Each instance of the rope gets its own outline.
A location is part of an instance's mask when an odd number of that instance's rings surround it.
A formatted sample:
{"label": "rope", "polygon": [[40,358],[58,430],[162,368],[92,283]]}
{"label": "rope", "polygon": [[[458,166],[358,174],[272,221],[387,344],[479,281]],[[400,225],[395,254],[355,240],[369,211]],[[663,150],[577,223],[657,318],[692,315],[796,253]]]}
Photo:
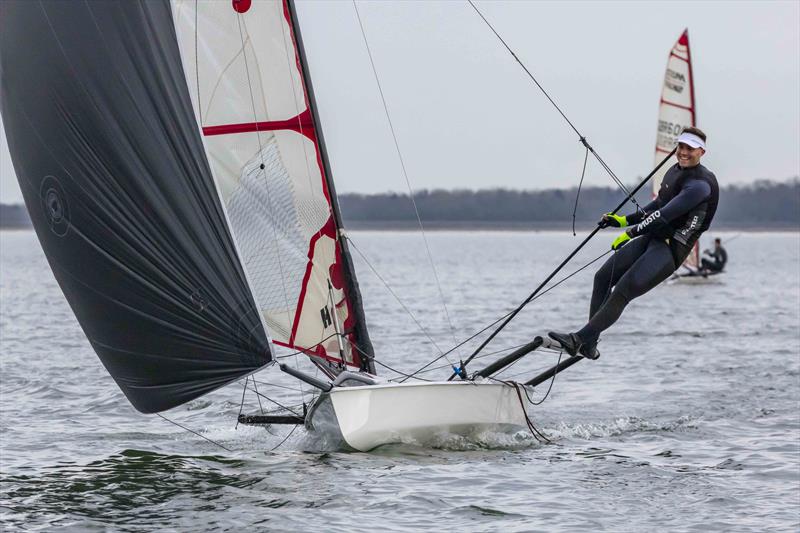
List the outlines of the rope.
{"label": "rope", "polygon": [[[527,410],[520,391],[521,385],[517,382],[507,382],[506,385],[513,386],[515,390],[528,428],[532,435],[538,442],[547,443],[551,443],[551,441],[539,430],[533,424],[528,415]],[[527,397],[527,391],[526,394],[526,399]]]}
{"label": "rope", "polygon": [[229,452],[233,452],[234,451],[221,444],[199,433],[167,418],[159,413],[154,413],[159,417],[166,421],[179,427],[211,443],[216,445],[225,450]]}
{"label": "rope", "polygon": [[359,249],[351,238],[347,237],[346,238],[348,242],[365,262],[370,269],[399,304],[426,337],[434,346],[439,353],[443,353],[443,350],[440,348],[427,331],[403,302],[395,292],[373,266],[364,253]]}
{"label": "rope", "polygon": [[242,393],[239,410],[237,418],[237,421],[234,429],[238,429],[239,422],[238,420],[242,413],[244,403],[245,393],[247,389],[247,385],[249,377],[250,376],[248,376],[245,381]]}
{"label": "rope", "polygon": [[[527,300],[519,307],[500,317],[460,343],[460,346],[472,340],[481,334],[518,311],[523,307],[528,304],[543,296],[561,284],[588,267],[612,251],[608,250],[588,263],[578,269],[560,280],[545,290],[539,293]],[[443,356],[439,356],[420,368],[410,375],[413,377],[424,371],[431,371],[428,367],[439,360]],[[447,353],[452,352],[455,347],[450,349]]]}
{"label": "rope", "polygon": [[576,196],[575,203],[572,216],[572,226],[573,236],[576,236],[575,226],[576,222],[576,214],[581,190],[584,179],[587,166],[589,151],[587,147],[585,154],[581,176]]}
{"label": "rope", "polygon": [[445,300],[437,270],[435,266],[430,248],[424,228],[415,199],[414,192],[409,179],[404,160],[388,109],[386,101],[368,42],[361,17],[357,5],[356,0],[353,0],[353,4],[376,82],[399,160],[404,178],[406,182],[410,197],[423,239],[426,251],[437,287],[442,305],[452,338],[454,344],[456,343],[455,332]]}
{"label": "rope", "polygon": [[285,438],[277,445],[270,450],[270,452],[272,452],[276,450],[281,446],[289,439],[299,426],[300,425],[295,425],[293,428]]}
{"label": "rope", "polygon": [[[550,382],[550,384],[543,398],[537,402],[533,402],[528,396],[526,391],[526,396],[528,400],[532,405],[536,406],[540,405],[548,398],[551,391],[553,387],[556,376],[559,372],[554,372],[553,376]],[[562,359],[563,352],[559,352],[559,356],[556,364],[556,368],[560,363]]]}
{"label": "rope", "polygon": [[[268,401],[289,412],[296,416],[302,416],[296,412],[291,408],[284,405],[276,401],[261,393],[254,389],[251,389],[257,396],[262,397]],[[241,415],[241,410],[240,413]],[[238,425],[238,420],[237,423]]]}
{"label": "rope", "polygon": [[[553,106],[569,125],[579,138],[579,141],[591,152],[621,190],[629,195],[630,193],[621,181],[588,142],[586,138],[575,126],[524,64],[477,7],[472,0],[467,0],[470,5],[494,34],[512,56]],[[631,199],[638,208],[641,209],[635,199],[631,195]]]}
{"label": "rope", "polygon": [[[403,376],[407,379],[408,378],[414,377],[414,376],[402,372],[384,363],[373,357],[372,360],[379,365],[391,371],[396,373],[401,376]],[[354,346],[359,353],[364,354],[364,353],[358,346],[354,345]],[[431,381],[420,378],[414,378],[423,381]]]}

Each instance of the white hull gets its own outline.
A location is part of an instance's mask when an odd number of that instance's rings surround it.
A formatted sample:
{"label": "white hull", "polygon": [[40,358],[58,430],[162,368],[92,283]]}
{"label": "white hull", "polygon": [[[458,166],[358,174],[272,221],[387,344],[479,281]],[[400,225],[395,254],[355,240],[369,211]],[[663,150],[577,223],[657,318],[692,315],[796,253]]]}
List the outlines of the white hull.
{"label": "white hull", "polygon": [[313,428],[315,424],[314,417],[327,409],[316,409],[321,404],[330,402],[342,437],[349,446],[360,451],[367,451],[385,444],[404,442],[424,443],[439,434],[448,433],[464,435],[483,430],[500,430],[504,431],[527,428],[525,413],[514,387],[492,382],[455,382],[429,382],[401,384],[390,383],[348,387],[337,387],[322,396],[315,408],[309,413],[307,425]]}
{"label": "white hull", "polygon": [[723,279],[722,272],[718,272],[716,273],[710,273],[706,276],[700,275],[675,275],[668,279],[668,283],[672,284],[676,283],[681,284],[694,285],[717,284],[722,283]]}

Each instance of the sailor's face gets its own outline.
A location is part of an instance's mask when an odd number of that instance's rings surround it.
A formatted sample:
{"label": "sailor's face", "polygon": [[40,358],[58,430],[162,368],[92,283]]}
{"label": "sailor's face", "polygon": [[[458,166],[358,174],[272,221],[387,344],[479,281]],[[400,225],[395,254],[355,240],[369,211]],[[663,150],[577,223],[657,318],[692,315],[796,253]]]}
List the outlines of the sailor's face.
{"label": "sailor's face", "polygon": [[706,151],[702,148],[695,148],[683,143],[678,143],[676,155],[678,160],[678,164],[683,168],[687,168],[695,166],[699,164],[701,158]]}

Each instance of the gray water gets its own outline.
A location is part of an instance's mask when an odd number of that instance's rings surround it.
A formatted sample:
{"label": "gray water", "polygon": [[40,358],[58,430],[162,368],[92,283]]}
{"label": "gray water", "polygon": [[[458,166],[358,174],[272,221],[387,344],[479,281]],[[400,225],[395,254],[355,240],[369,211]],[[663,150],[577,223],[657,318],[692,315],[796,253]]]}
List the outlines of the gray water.
{"label": "gray water", "polygon": [[[696,286],[662,285],[631,305],[617,325],[604,336],[599,361],[583,361],[558,376],[546,401],[532,410],[534,424],[553,442],[543,445],[527,434],[440,435],[432,442],[389,445],[365,454],[338,450],[299,429],[235,426],[243,385],[236,383],[164,415],[229,449],[229,451],[157,417],[138,414],[127,402],[90,348],[50,272],[33,232],[2,232],[0,272],[2,360],[0,463],[2,484],[0,522],[7,530],[122,530],[419,531],[564,531],[587,530],[630,531],[797,531],[800,527],[800,239],[797,234],[747,233],[728,241],[731,264],[721,283]],[[504,314],[527,296],[578,242],[570,233],[444,232],[428,233],[453,330],[449,327],[419,234],[354,232],[352,238],[440,347],[448,347]],[[436,355],[436,349],[356,253],[368,321],[379,360],[408,373]],[[547,330],[578,328],[586,316],[593,270],[593,265],[529,306],[490,347],[495,350],[516,346]],[[259,391],[281,402],[299,394],[275,385],[297,387],[273,368],[258,374]],[[536,354],[508,370],[502,377],[521,380],[556,361],[557,354]],[[603,252],[611,237],[603,233],[563,271],[566,275]],[[258,412],[258,397],[248,391],[243,411]],[[425,374],[426,378],[447,377],[447,367]]]}

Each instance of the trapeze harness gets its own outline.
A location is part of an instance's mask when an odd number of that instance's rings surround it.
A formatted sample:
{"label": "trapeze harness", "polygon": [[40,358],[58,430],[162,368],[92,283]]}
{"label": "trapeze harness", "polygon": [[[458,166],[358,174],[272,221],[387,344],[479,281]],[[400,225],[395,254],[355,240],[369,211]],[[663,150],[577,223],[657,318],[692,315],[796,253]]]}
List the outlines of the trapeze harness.
{"label": "trapeze harness", "polygon": [[587,343],[596,342],[602,332],[616,322],[629,302],[647,292],[670,276],[683,262],[700,236],[710,226],[718,205],[719,190],[715,175],[702,165],[684,169],[676,164],[666,172],[656,199],[643,207],[643,211],[626,217],[630,224],[635,226],[632,232],[634,238],[608,259],[595,275],[589,321],[586,326],[576,333]]}

